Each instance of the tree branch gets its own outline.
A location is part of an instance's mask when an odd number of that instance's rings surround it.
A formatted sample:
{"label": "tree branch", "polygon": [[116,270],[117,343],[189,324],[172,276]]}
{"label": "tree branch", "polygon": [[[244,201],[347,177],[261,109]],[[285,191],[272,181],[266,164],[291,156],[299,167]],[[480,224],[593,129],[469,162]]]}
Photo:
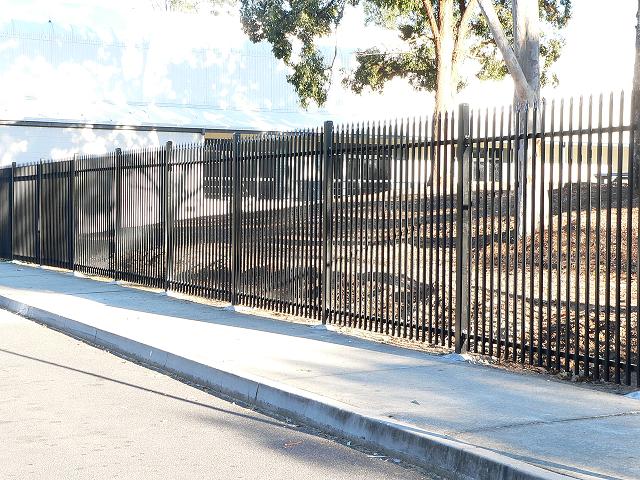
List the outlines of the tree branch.
{"label": "tree branch", "polygon": [[471,18],[472,14],[478,0],[469,0],[469,2],[462,12],[461,19],[458,28],[458,32],[455,43],[453,57],[453,61],[456,62],[461,57],[460,53],[464,41],[467,36],[469,28]]}
{"label": "tree branch", "polygon": [[518,97],[530,103],[537,101],[536,94],[528,83],[521,67],[517,59],[513,50],[509,44],[501,25],[494,7],[491,0],[477,0],[486,19],[490,30],[496,43],[502,54],[508,70],[514,81],[516,92]]}
{"label": "tree branch", "polygon": [[436,48],[439,48],[440,40],[440,34],[437,22],[434,15],[433,8],[429,0],[422,0],[422,3],[429,21],[432,30],[436,45]]}
{"label": "tree branch", "polygon": [[477,2],[477,0],[469,0],[469,2],[466,7],[462,13],[461,19],[460,22],[460,27],[465,26],[466,29],[470,23],[471,15],[473,14],[473,10]]}

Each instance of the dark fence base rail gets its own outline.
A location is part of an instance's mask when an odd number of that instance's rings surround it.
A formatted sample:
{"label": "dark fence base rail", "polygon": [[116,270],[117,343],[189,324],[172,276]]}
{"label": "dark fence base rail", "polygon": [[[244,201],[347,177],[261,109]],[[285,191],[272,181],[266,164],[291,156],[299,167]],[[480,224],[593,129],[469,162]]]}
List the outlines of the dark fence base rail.
{"label": "dark fence base rail", "polygon": [[471,111],[468,106],[428,119],[336,126],[328,121],[322,129],[267,135],[235,135],[234,139],[113,153],[0,169],[0,257],[79,271],[290,314],[541,367],[619,383],[640,383],[639,311],[640,187],[632,157],[634,127],[625,124],[625,100],[612,95],[607,103],[603,97],[496,111]]}

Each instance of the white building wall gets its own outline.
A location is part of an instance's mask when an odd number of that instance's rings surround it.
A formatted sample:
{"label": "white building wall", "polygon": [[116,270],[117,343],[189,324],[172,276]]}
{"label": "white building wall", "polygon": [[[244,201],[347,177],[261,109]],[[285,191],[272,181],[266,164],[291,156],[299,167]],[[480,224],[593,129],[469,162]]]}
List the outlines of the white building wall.
{"label": "white building wall", "polygon": [[[0,120],[6,122],[30,120],[51,122],[60,121],[86,124],[155,125],[234,130],[285,130],[318,127],[326,120],[333,120],[336,124],[380,117],[403,116],[428,113],[432,95],[413,91],[404,81],[392,82],[382,95],[377,92],[358,96],[343,88],[339,77],[334,78],[327,103],[324,107],[301,108],[295,90],[287,81],[288,67],[274,58],[269,44],[253,44],[243,32],[238,16],[185,15],[118,7],[110,2],[27,0],[8,0],[3,3],[0,18]],[[117,147],[126,148],[161,144],[169,138],[177,143],[194,140],[194,136],[148,132],[51,129],[45,132],[39,129],[0,125],[0,164],[66,157],[75,153],[100,153]],[[353,64],[355,50],[361,47],[342,39],[335,63],[336,72]],[[336,38],[328,38],[321,47],[329,60],[333,57]]]}
{"label": "white building wall", "polygon": [[21,126],[0,126],[0,167],[9,165],[13,162],[20,163],[35,162],[41,160],[59,160],[71,158],[76,154],[80,155],[89,154],[102,154],[113,151],[118,148],[125,150],[140,148],[157,147],[171,141],[175,144],[200,143],[204,141],[204,136],[200,133],[168,132],[124,130],[108,130],[88,128],[64,128]]}

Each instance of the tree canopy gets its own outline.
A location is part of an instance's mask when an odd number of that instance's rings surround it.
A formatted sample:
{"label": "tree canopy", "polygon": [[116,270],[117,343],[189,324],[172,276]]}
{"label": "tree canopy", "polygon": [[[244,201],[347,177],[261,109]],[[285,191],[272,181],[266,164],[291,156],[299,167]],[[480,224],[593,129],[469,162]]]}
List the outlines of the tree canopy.
{"label": "tree canopy", "polygon": [[[403,47],[397,51],[382,51],[375,46],[356,52],[356,68],[343,74],[342,83],[358,94],[367,88],[380,92],[387,82],[395,78],[405,78],[415,89],[436,92],[436,108],[446,106],[453,93],[469,80],[459,75],[459,66],[464,59],[474,58],[480,66],[476,76],[480,79],[501,79],[508,73],[485,18],[477,6],[477,0],[240,0],[243,28],[253,42],[267,41],[271,44],[273,55],[292,69],[287,79],[294,86],[303,107],[311,103],[325,104],[332,77],[333,55],[325,55],[317,45],[317,40],[332,34],[342,22],[346,8],[360,6],[365,12],[366,22],[397,31]],[[563,41],[561,31],[571,16],[571,0],[539,0],[541,29],[540,47],[541,61],[541,84],[557,83],[558,79],[550,72],[550,68],[559,57]],[[493,3],[504,32],[509,40],[513,40],[512,0],[498,0]]]}
{"label": "tree canopy", "polygon": [[204,10],[214,14],[221,13],[225,7],[228,12],[233,4],[233,0],[152,0],[152,7],[159,10],[164,10],[168,12],[173,12],[196,13]]}

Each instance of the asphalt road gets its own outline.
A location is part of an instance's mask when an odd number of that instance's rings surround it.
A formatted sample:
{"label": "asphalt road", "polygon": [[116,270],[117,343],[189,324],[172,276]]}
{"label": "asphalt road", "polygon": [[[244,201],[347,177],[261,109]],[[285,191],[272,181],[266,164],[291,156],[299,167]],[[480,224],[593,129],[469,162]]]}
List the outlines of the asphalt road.
{"label": "asphalt road", "polygon": [[186,479],[430,479],[434,477],[385,457],[379,458],[374,452],[348,447],[342,441],[321,436],[311,429],[274,419],[218,398],[201,390],[68,337],[0,309],[0,479],[64,478],[69,479],[107,478],[140,479],[156,478]]}

